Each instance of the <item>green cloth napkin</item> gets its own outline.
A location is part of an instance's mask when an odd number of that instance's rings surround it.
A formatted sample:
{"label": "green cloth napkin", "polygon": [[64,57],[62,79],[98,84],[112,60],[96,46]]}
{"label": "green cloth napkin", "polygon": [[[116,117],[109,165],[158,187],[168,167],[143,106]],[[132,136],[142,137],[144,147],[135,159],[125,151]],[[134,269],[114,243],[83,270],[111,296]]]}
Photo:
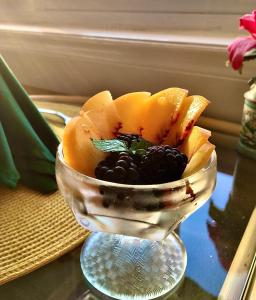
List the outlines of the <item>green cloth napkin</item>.
{"label": "green cloth napkin", "polygon": [[1,122],[0,123],[0,183],[12,188],[16,186],[18,180],[19,180],[20,176],[15,166],[15,165],[9,145]]}
{"label": "green cloth napkin", "polygon": [[[7,65],[3,58],[0,56],[0,117],[1,127],[0,144],[5,146],[4,156],[1,152],[0,166],[1,178],[6,177],[5,182],[2,178],[0,182],[10,186],[15,186],[19,178],[18,173],[20,174],[20,181],[26,185],[42,192],[47,193],[56,190],[57,186],[55,176],[55,155],[59,142],[56,136],[35,106],[26,92]],[[11,185],[6,183],[11,181]]]}

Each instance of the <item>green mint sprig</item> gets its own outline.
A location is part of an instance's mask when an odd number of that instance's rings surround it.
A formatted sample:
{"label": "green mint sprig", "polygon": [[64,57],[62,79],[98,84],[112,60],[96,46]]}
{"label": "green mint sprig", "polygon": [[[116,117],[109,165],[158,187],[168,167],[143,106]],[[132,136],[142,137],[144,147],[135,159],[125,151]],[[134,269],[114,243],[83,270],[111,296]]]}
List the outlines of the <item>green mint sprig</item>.
{"label": "green mint sprig", "polygon": [[116,139],[106,140],[98,140],[92,139],[92,142],[97,149],[102,151],[105,152],[129,152],[133,154],[144,155],[148,147],[152,146],[153,144],[143,139],[141,141],[137,142],[138,141],[133,141],[130,147],[131,148],[129,148],[127,143],[124,141]]}
{"label": "green mint sprig", "polygon": [[98,140],[92,139],[92,142],[97,149],[102,151],[105,152],[118,152],[125,151],[125,152],[129,151],[129,149],[126,142],[116,139],[108,140]]}
{"label": "green mint sprig", "polygon": [[143,139],[141,141],[137,142],[138,141],[133,141],[131,145],[130,149],[129,149],[132,154],[136,154],[141,155],[145,154],[145,153],[148,148],[149,147],[153,145],[153,144]]}

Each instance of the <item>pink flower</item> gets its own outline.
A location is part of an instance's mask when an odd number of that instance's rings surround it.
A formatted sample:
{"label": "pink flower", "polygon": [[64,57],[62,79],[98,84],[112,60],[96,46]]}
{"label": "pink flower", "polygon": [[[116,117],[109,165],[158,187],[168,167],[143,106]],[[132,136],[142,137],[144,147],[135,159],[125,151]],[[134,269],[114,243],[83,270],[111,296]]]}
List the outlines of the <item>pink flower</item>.
{"label": "pink flower", "polygon": [[240,29],[244,29],[248,31],[255,39],[256,37],[256,10],[253,10],[251,14],[247,14],[240,18]]}
{"label": "pink flower", "polygon": [[256,48],[256,39],[250,36],[248,37],[240,37],[234,40],[228,47],[228,54],[230,63],[231,63],[234,70],[238,70],[241,69],[243,62],[244,56],[246,52],[254,48]]}
{"label": "pink flower", "polygon": [[251,14],[247,14],[240,18],[240,29],[244,29],[248,31],[251,35],[252,36],[244,37],[240,37],[234,40],[228,47],[228,52],[229,62],[231,63],[234,70],[241,70],[244,58],[244,56],[248,51],[253,49],[256,48],[256,10],[254,10]]}

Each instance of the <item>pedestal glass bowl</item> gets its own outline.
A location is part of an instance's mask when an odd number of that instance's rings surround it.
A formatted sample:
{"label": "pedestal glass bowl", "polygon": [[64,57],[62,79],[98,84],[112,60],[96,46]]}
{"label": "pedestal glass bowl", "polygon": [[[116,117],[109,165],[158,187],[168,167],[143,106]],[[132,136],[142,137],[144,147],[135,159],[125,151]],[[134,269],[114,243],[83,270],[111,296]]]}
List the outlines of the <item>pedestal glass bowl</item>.
{"label": "pedestal glass bowl", "polygon": [[191,176],[177,181],[163,184],[147,185],[131,185],[112,183],[89,177],[78,172],[71,168],[65,163],[62,152],[62,145],[60,144],[57,154],[56,172],[59,189],[72,210],[79,224],[92,232],[82,248],[81,255],[81,265],[85,278],[98,290],[104,294],[116,299],[153,299],[161,296],[173,290],[183,278],[187,261],[186,251],[181,240],[174,232],[175,228],[184,220],[207,201],[214,190],[216,178],[216,153],[213,152],[206,166]]}

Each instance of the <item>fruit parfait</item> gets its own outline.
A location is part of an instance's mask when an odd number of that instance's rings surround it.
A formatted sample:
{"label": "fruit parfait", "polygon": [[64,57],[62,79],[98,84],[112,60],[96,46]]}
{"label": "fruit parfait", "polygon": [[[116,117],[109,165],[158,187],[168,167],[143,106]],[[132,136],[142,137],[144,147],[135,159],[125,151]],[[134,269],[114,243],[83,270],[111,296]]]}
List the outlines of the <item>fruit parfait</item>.
{"label": "fruit parfait", "polygon": [[[60,190],[70,206],[78,222],[84,227],[94,232],[87,240],[81,254],[81,265],[86,278],[96,289],[116,299],[151,299],[161,296],[177,286],[184,274],[186,265],[186,252],[181,240],[173,231],[181,222],[208,200],[215,186],[216,168],[215,146],[208,141],[212,132],[194,125],[209,103],[203,96],[188,96],[188,91],[180,88],[170,88],[152,95],[147,92],[136,92],[127,94],[113,100],[109,91],[103,91],[90,98],[82,107],[79,115],[69,121],[64,131],[63,140],[59,147],[57,155],[57,180]],[[114,267],[118,283],[113,281],[110,273]],[[99,276],[98,269],[105,265],[104,273]],[[95,263],[96,256],[100,264]],[[141,278],[135,281],[136,276]]]}

